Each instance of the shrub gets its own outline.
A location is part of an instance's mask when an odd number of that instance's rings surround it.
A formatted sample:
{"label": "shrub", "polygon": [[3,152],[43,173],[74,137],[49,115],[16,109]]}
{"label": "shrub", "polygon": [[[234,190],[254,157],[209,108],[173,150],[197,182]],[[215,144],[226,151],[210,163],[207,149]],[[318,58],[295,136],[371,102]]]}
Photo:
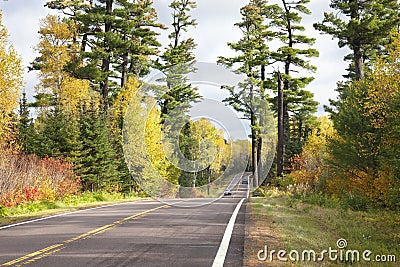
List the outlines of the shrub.
{"label": "shrub", "polygon": [[72,164],[64,159],[46,158],[43,159],[35,155],[27,155],[14,153],[9,150],[2,149],[0,157],[0,204],[6,207],[11,207],[23,203],[33,202],[41,200],[47,200],[52,201],[77,192],[80,187],[80,183],[79,179],[72,170]]}
{"label": "shrub", "polygon": [[342,208],[345,209],[350,209],[354,211],[368,211],[370,208],[368,201],[368,200],[365,196],[360,194],[361,195],[355,194],[347,193],[345,198],[342,201]]}

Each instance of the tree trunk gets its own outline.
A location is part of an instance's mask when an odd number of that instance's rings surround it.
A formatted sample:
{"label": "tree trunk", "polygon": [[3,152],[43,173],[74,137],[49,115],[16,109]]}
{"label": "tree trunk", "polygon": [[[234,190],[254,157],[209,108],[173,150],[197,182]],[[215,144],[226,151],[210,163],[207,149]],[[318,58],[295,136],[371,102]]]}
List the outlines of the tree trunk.
{"label": "tree trunk", "polygon": [[[262,149],[262,136],[261,138],[260,133],[258,133],[257,146],[257,178],[258,178],[256,187],[260,186],[259,181],[264,179],[260,178],[262,174],[262,161],[261,159],[262,153],[261,154]],[[261,122],[260,124],[262,125]]]}
{"label": "tree trunk", "polygon": [[298,136],[299,142],[303,142],[301,141],[304,140],[305,134],[304,136],[303,129],[303,122],[302,118],[299,118],[298,125]]}
{"label": "tree trunk", "polygon": [[121,87],[124,88],[126,86],[128,78],[128,52],[125,52],[123,57],[122,70],[121,83]]}
{"label": "tree trunk", "polygon": [[252,162],[252,172],[254,176],[254,174],[256,170],[256,154],[257,148],[256,144],[257,142],[256,135],[256,131],[253,126],[255,125],[255,115],[252,109],[251,114],[251,144]]}
{"label": "tree trunk", "polygon": [[[102,83],[102,93],[104,109],[106,111],[108,110],[109,104],[108,96],[109,90],[109,80],[108,73]],[[104,47],[107,48],[107,55],[103,58],[102,65],[102,71],[106,73],[109,72],[110,68],[110,51],[109,45],[107,42],[105,37],[104,42]],[[106,14],[109,15],[113,12],[112,11],[113,0],[107,0],[106,3]],[[111,31],[112,25],[111,21],[109,19],[105,19],[105,33],[107,33]]]}
{"label": "tree trunk", "polygon": [[[254,189],[258,187],[259,185],[258,170],[259,170],[258,165],[257,156],[258,158],[257,154],[257,150],[256,148],[254,155],[253,155],[255,158],[254,163],[255,167],[254,165],[253,180],[253,187]],[[257,147],[257,143],[255,146]]]}
{"label": "tree trunk", "polygon": [[[355,76],[356,80],[360,80],[364,78],[364,58],[362,48],[362,46],[357,38],[355,38],[355,41],[353,45],[354,63],[355,72]],[[360,8],[358,0],[349,0],[349,3],[352,4],[351,7],[350,18],[356,21],[360,21]],[[361,33],[357,33],[355,34],[359,34]]]}
{"label": "tree trunk", "polygon": [[253,183],[254,187],[258,183],[257,162],[257,138],[258,140],[257,134],[257,130],[255,129],[256,123],[256,117],[254,111],[254,98],[253,85],[251,85],[250,92],[250,107],[251,109],[250,113],[251,133],[251,144],[252,164]]}
{"label": "tree trunk", "polygon": [[278,137],[277,158],[277,177],[281,177],[283,173],[284,157],[285,144],[284,129],[284,105],[283,96],[284,98],[282,83],[282,78],[280,72],[278,72]]}
{"label": "tree trunk", "polygon": [[353,50],[354,56],[355,74],[355,76],[356,80],[360,80],[364,78],[364,58],[362,50],[360,46],[358,45],[356,45]]}
{"label": "tree trunk", "polygon": [[[262,142],[263,142],[261,134],[265,132],[263,130],[259,130],[257,134],[257,172],[258,170],[257,178],[258,178],[256,187],[260,186],[259,185],[258,183],[259,181],[264,179],[260,178],[262,175],[262,167],[263,169],[262,160]],[[260,91],[263,98],[265,94],[264,86],[265,76],[265,65],[263,64],[262,63],[260,73],[261,80]],[[259,120],[260,129],[262,129],[262,127],[265,127],[264,114],[261,114]]]}
{"label": "tree trunk", "polygon": [[[283,109],[282,114],[283,127],[282,131],[283,139],[283,145],[281,145],[282,150],[281,161],[282,159],[281,171],[279,176],[282,176],[283,170],[285,164],[285,160],[286,146],[289,142],[290,128],[289,119],[290,119],[288,106],[288,102],[285,96],[284,91],[288,91],[290,88],[290,82],[286,77],[283,81],[282,102],[282,107]],[[283,5],[285,10],[285,18],[287,23],[286,28],[288,35],[288,46],[292,48],[293,46],[293,31],[291,23],[290,9],[286,1],[282,0]],[[292,63],[292,58],[289,54],[285,60],[285,74],[288,78],[290,75],[290,67]],[[282,86],[282,78],[279,72],[279,74],[281,81],[281,88]]]}
{"label": "tree trunk", "polygon": [[[103,105],[104,111],[108,112],[107,111],[109,107],[109,102],[108,98],[109,90],[109,82],[108,77],[106,77],[101,84],[102,88]],[[110,63],[109,65],[110,60],[104,59],[103,62],[103,71],[108,71],[109,67]]]}
{"label": "tree trunk", "polygon": [[[286,77],[283,81],[283,90],[281,87],[282,93],[282,122],[283,126],[282,131],[283,139],[282,152],[282,167],[281,165],[282,171],[279,176],[282,176],[283,171],[285,164],[286,147],[289,142],[290,134],[290,125],[289,120],[290,120],[288,104],[287,96],[285,96],[285,91],[287,92],[290,88],[290,84],[288,79]],[[290,75],[290,70],[291,58],[289,55],[286,60],[285,67],[285,75],[288,76]],[[280,85],[282,88],[282,76],[279,74],[281,78],[281,85]]]}
{"label": "tree trunk", "polygon": [[207,195],[210,195],[211,179],[211,169],[209,165],[206,170],[208,171],[206,172],[207,178]]}
{"label": "tree trunk", "polygon": [[[261,68],[261,81],[264,82],[265,80],[265,65],[262,65]],[[262,89],[264,86],[264,84],[262,84]]]}
{"label": "tree trunk", "polygon": [[88,35],[86,32],[83,36],[81,44],[81,52],[85,52],[86,50],[87,43],[88,39]]}

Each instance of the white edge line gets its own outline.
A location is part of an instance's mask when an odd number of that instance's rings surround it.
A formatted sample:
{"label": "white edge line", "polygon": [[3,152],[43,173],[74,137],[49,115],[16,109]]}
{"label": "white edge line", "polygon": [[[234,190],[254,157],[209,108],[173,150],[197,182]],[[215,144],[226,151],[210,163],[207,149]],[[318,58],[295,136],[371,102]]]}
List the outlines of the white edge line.
{"label": "white edge line", "polygon": [[23,225],[40,221],[54,218],[68,215],[77,213],[89,211],[98,209],[110,207],[114,206],[127,204],[131,202],[121,202],[123,203],[119,203],[101,206],[90,208],[84,209],[68,212],[66,212],[50,216],[40,218],[26,221],[21,222],[7,225],[3,226],[0,227],[0,230]]}
{"label": "white edge line", "polygon": [[244,198],[242,198],[240,202],[237,205],[231,217],[227,226],[223,237],[217,253],[213,263],[212,267],[223,267],[231,238],[236,219],[239,211],[241,207],[244,200]]}
{"label": "white edge line", "polygon": [[250,181],[249,176],[251,175],[248,176],[247,191],[246,197],[248,200],[250,191],[249,179]]}

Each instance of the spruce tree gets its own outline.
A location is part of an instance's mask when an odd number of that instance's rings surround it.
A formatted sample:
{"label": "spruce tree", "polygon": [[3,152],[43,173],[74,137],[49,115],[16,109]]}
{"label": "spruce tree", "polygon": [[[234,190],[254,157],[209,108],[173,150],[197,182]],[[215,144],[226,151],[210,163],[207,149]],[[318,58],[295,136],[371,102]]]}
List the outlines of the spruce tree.
{"label": "spruce tree", "polygon": [[36,152],[39,145],[40,147],[39,138],[34,127],[33,121],[30,116],[29,107],[27,101],[26,93],[27,92],[23,91],[22,96],[20,100],[19,111],[19,118],[17,126],[18,132],[18,140],[23,152],[28,154]]}
{"label": "spruce tree", "polygon": [[84,107],[79,121],[80,139],[82,143],[80,153],[77,159],[76,171],[83,181],[84,190],[110,190],[112,191],[119,190],[121,185],[119,177],[117,156],[110,138],[110,133],[106,125],[106,121],[105,114],[97,108],[95,103],[91,103],[91,106]]}
{"label": "spruce tree", "polygon": [[35,126],[37,129],[38,134],[37,138],[40,145],[36,146],[34,152],[40,156],[61,157],[67,158],[74,162],[76,157],[79,153],[81,147],[80,134],[77,118],[66,115],[65,113],[59,105],[55,105],[54,107],[46,112],[42,112],[35,122]]}

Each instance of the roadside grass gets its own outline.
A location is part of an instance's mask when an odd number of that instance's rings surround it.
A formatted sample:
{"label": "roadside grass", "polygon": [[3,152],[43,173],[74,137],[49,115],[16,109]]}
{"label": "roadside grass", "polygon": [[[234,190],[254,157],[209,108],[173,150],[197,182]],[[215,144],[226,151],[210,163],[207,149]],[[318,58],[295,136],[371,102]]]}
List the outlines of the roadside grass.
{"label": "roadside grass", "polygon": [[[245,266],[283,266],[287,265],[304,266],[399,266],[400,258],[400,213],[391,211],[379,210],[355,211],[347,209],[336,200],[321,200],[318,205],[306,202],[318,202],[319,196],[313,196],[314,200],[300,200],[290,195],[273,193],[264,198],[252,198],[248,205],[250,220],[250,224],[258,226],[250,228],[249,235],[264,239],[260,248],[260,240],[248,240],[247,245],[252,247],[252,243],[258,243],[258,248],[247,249],[253,254],[248,256],[254,259],[250,263],[245,261]],[[276,258],[274,262],[257,260],[257,251],[264,248],[264,245],[268,245],[268,251],[283,249],[287,251],[296,250],[300,253],[305,250],[313,250],[317,252],[317,259],[321,256],[321,252],[330,248],[337,249],[337,241],[343,237],[349,245],[343,250],[344,256],[347,250],[359,250],[361,261],[357,262],[345,261],[345,255],[343,261],[330,261],[327,252],[324,256],[325,260],[317,262],[306,261],[279,263]],[[370,257],[373,261],[376,255],[395,255],[396,262],[379,263],[375,261],[367,262],[362,260],[362,252],[369,249],[372,253]],[[282,241],[270,244],[271,236]],[[265,232],[262,236],[251,231]],[[280,243],[280,247],[275,246]]]}
{"label": "roadside grass", "polygon": [[60,213],[93,207],[136,200],[141,199],[141,195],[133,194],[111,193],[103,191],[98,191],[96,192],[84,192],[79,195],[72,195],[56,201],[40,201],[22,204],[14,207],[4,207],[0,206],[0,226],[40,217],[52,215]]}

